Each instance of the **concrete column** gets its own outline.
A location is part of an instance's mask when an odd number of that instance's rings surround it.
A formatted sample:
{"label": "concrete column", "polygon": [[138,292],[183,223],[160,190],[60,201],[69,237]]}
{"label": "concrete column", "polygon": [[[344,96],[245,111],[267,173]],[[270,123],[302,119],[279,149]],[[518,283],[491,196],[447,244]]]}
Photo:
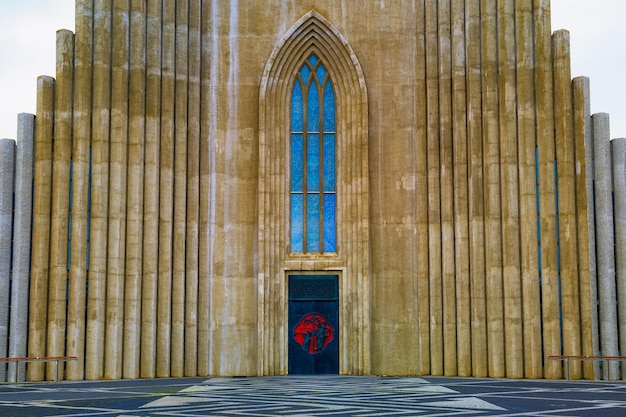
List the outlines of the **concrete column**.
{"label": "concrete column", "polygon": [[[590,102],[589,79],[585,77],[578,77],[573,80],[574,134],[576,149],[576,190],[578,219],[580,304],[581,314],[582,340],[582,354],[590,356],[599,353],[598,335],[597,286],[595,236],[595,214],[593,196],[593,135],[590,108]],[[597,361],[587,361],[583,366],[585,379],[592,379],[599,376],[599,365]]]}
{"label": "concrete column", "polygon": [[145,143],[146,75],[146,4],[142,1],[132,1],[130,15],[130,58],[128,152],[127,215],[125,281],[123,378],[138,378],[140,374],[141,338],[142,275],[143,255],[144,177]]}
{"label": "concrete column", "polygon": [[174,159],[174,221],[172,295],[172,301],[171,376],[180,377],[184,376],[184,358],[185,348],[184,344],[185,322],[185,272],[186,234],[187,186],[187,146],[188,78],[189,41],[188,36],[188,0],[176,0],[175,76],[175,136]]}
{"label": "concrete column", "polygon": [[[578,246],[576,208],[575,145],[573,131],[572,92],[570,61],[569,31],[561,30],[553,33],[554,72],[556,155],[558,179],[558,211],[560,262],[560,289],[562,312],[562,325],[563,355],[581,355],[580,301],[578,263]],[[582,376],[581,361],[573,361],[569,366],[570,378],[579,380]]]}
{"label": "concrete column", "polygon": [[[596,239],[599,307],[600,348],[603,355],[618,355],[618,343],[615,268],[615,242],[613,210],[613,189],[611,163],[611,149],[609,131],[609,116],[605,113],[593,114],[594,161],[595,179],[594,187],[596,216]],[[609,364],[603,363],[603,378],[608,379],[608,368],[612,369],[610,375],[614,378],[618,375],[618,363],[613,361]]]}
{"label": "concrete column", "polygon": [[516,107],[517,103],[517,89],[509,87],[516,84],[516,63],[515,2],[498,2],[498,60],[500,76],[499,80],[500,154],[502,225],[502,266],[504,319],[505,375],[511,378],[522,378],[524,374],[523,358],[524,336],[522,326],[522,302],[520,232],[520,197],[518,171],[518,144]]}
{"label": "concrete column", "polygon": [[86,340],[85,355],[85,379],[100,379],[104,377],[104,352],[106,289],[107,257],[108,246],[107,241],[109,195],[108,189],[109,177],[110,112],[111,82],[111,53],[110,38],[112,11],[112,0],[96,0],[94,4],[93,72],[92,150],[90,248],[99,248],[89,252]]}
{"label": "concrete column", "polygon": [[[70,199],[70,183],[72,136],[72,108],[74,45],[74,34],[67,30],[59,30],[57,34],[57,48],[55,110],[53,166],[52,185],[52,205],[50,239],[50,276],[48,298],[48,327],[46,356],[65,356],[67,302],[68,254],[68,239]],[[50,381],[56,377],[56,365],[49,362],[46,366],[46,376]],[[59,378],[64,379],[63,367],[59,371]]]}
{"label": "concrete column", "polygon": [[[537,138],[540,216],[541,266],[542,316],[543,320],[543,355],[559,354],[561,350],[560,317],[558,275],[556,201],[555,166],[554,107],[554,93],[552,63],[552,49],[549,0],[534,0],[535,39],[536,53],[536,75],[535,79],[537,126]],[[562,366],[559,361],[545,361],[544,362],[544,377],[551,379],[561,378]]]}
{"label": "concrete column", "polygon": [[[12,236],[11,232],[13,225],[13,194],[15,166],[15,141],[11,139],[0,139],[0,146],[0,186],[0,230],[3,230],[0,234],[0,294],[9,294],[11,275],[11,264]],[[0,357],[7,357],[8,348],[9,308],[9,297],[4,296],[0,298]],[[0,365],[0,382],[6,381],[7,373],[7,366],[3,361]]]}
{"label": "concrete column", "polygon": [[186,235],[186,259],[185,328],[185,353],[184,376],[198,376],[198,295],[199,259],[198,255],[199,243],[199,238],[200,182],[200,114],[201,90],[200,86],[201,78],[201,44],[200,31],[202,26],[200,1],[189,1],[189,89],[187,133],[188,137],[187,204]]}
{"label": "concrete column", "polygon": [[144,181],[143,244],[143,259],[142,270],[143,274],[142,291],[141,322],[141,378],[154,378],[156,369],[156,340],[157,318],[156,314],[157,298],[157,285],[159,250],[158,244],[159,238],[159,156],[161,90],[160,85],[161,69],[160,65],[161,47],[161,16],[162,2],[158,0],[149,0],[147,4],[147,41],[150,46],[146,52],[146,104],[144,163]]}
{"label": "concrete column", "polygon": [[[616,272],[618,305],[618,318],[619,350],[623,355],[626,350],[626,138],[620,138],[611,140],[613,161],[612,165],[613,169],[614,205]],[[622,379],[626,379],[626,372],[622,366]]]}
{"label": "concrete column", "polygon": [[[470,266],[469,255],[468,169],[467,120],[466,70],[465,15],[465,6],[463,2],[457,2],[453,1],[451,5],[452,67],[452,86],[453,148],[454,152],[453,161],[454,178],[455,248],[456,314],[456,327],[457,337],[456,341],[458,376],[471,376],[471,308],[469,270]],[[417,200],[423,200],[422,193],[417,193]]]}
{"label": "concrete column", "polygon": [[535,60],[534,53],[532,0],[521,0],[516,3],[515,25],[516,29],[516,72],[518,135],[518,144],[520,209],[521,278],[522,284],[524,350],[524,376],[530,378],[542,378],[543,372],[540,294],[537,227],[529,227],[537,224],[536,156],[536,130],[534,73]]}
{"label": "concrete column", "polygon": [[172,282],[173,254],[173,223],[174,151],[174,147],[175,59],[175,2],[165,2],[163,6],[162,21],[161,90],[160,182],[159,200],[159,252],[158,279],[157,348],[156,377],[170,377],[171,358]]}
{"label": "concrete column", "polygon": [[66,366],[67,379],[80,380],[84,379],[85,345],[85,321],[87,280],[88,211],[91,129],[92,69],[92,31],[93,5],[91,0],[78,0],[76,4],[76,21],[74,81],[72,168],[71,252],[70,259],[67,337],[67,355],[78,357],[76,361],[68,362]]}
{"label": "concrete column", "polygon": [[109,214],[107,254],[106,315],[104,378],[119,379],[122,375],[123,353],[124,290],[125,268],[127,179],[129,88],[129,62],[130,0],[113,0],[111,70],[111,124],[109,174]]}
{"label": "concrete column", "polygon": [[[49,267],[51,209],[52,159],[54,115],[55,81],[52,77],[42,76],[37,79],[37,101],[35,139],[33,222],[29,315],[28,356],[45,356],[47,319]],[[28,367],[28,380],[33,381],[41,381],[44,377],[44,363],[31,363]]]}
{"label": "concrete column", "polygon": [[470,274],[472,338],[471,342],[472,354],[472,375],[478,377],[484,377],[488,375],[485,271],[485,240],[484,217],[484,177],[483,173],[482,120],[481,62],[480,55],[476,51],[480,49],[481,41],[481,32],[480,23],[481,19],[479,2],[471,1],[466,3],[467,69],[468,123],[468,149],[469,165],[468,169],[469,191],[470,251]]}
{"label": "concrete column", "polygon": [[[15,181],[15,206],[13,232],[13,263],[11,297],[10,337],[9,352],[9,357],[25,357],[27,353],[28,323],[28,303],[30,275],[31,235],[32,213],[33,160],[35,125],[35,119],[34,115],[22,113],[18,115]],[[26,364],[9,363],[9,382],[25,382],[26,371]]]}

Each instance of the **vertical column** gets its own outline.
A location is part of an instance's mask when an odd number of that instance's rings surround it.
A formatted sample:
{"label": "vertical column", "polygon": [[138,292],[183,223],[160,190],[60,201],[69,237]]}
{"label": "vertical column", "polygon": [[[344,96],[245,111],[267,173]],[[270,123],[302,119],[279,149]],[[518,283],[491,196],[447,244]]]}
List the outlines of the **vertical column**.
{"label": "vertical column", "polygon": [[[619,350],[623,355],[626,350],[626,138],[618,138],[611,141],[613,161],[612,160],[613,174],[614,202],[615,244],[617,292],[618,320]],[[622,366],[622,379],[626,379],[626,372]]]}
{"label": "vertical column", "polygon": [[[54,117],[55,81],[52,77],[40,76],[37,80],[37,99],[35,135],[34,170],[33,225],[30,284],[28,356],[45,356],[48,299],[50,232],[51,215],[52,157]],[[28,366],[28,381],[41,381],[44,377],[44,368],[43,363],[33,363]]]}
{"label": "vertical column", "polygon": [[468,198],[470,229],[470,275],[471,321],[472,375],[476,377],[484,377],[488,375],[487,362],[487,336],[485,282],[485,245],[484,216],[483,151],[482,140],[483,128],[482,123],[481,58],[478,52],[481,48],[480,4],[476,1],[467,0],[466,4],[466,40],[467,74],[468,153],[469,199]]}
{"label": "vertical column", "polygon": [[[22,113],[18,115],[18,127],[16,155],[15,186],[15,205],[13,231],[13,265],[11,289],[11,305],[9,357],[25,357],[27,352],[29,278],[31,246],[32,198],[33,174],[33,161],[35,122],[34,115]],[[23,382],[25,378],[25,364],[18,364],[13,362],[9,364],[9,382]]]}
{"label": "vertical column", "polygon": [[185,376],[194,376],[198,374],[198,309],[199,247],[200,185],[200,142],[201,64],[201,6],[199,1],[190,1],[189,6],[189,98],[187,130],[188,140],[187,202],[186,237],[186,279],[185,310]]}
{"label": "vertical column", "polygon": [[112,0],[94,0],[94,19],[92,85],[92,139],[90,227],[90,244],[89,261],[88,282],[85,369],[85,379],[99,379],[104,377],[104,354],[107,258],[108,248],[107,237],[108,233],[109,175],[109,158],[111,103],[111,54],[110,50],[112,9]]}
{"label": "vertical column", "polygon": [[524,376],[530,378],[542,378],[543,372],[539,271],[537,221],[536,158],[536,130],[534,74],[533,9],[532,0],[518,0],[516,4],[515,26],[516,30],[516,70],[518,143],[520,213],[521,233],[520,237],[523,325]]}
{"label": "vertical column", "polygon": [[[68,263],[68,238],[70,199],[70,181],[72,137],[72,107],[74,34],[67,30],[59,30],[57,34],[57,79],[55,101],[56,116],[54,126],[54,140],[52,186],[52,206],[50,240],[50,277],[48,299],[48,331],[46,356],[65,356],[67,293]],[[48,379],[54,379],[56,374],[56,367],[53,362],[46,365]],[[63,368],[59,372],[59,378],[63,380]]]}
{"label": "vertical column", "polygon": [[159,247],[159,160],[161,88],[160,84],[161,74],[161,22],[162,4],[161,0],[149,0],[147,4],[147,44],[151,46],[146,50],[145,125],[143,208],[143,244],[141,326],[141,378],[154,378],[156,370],[156,356],[157,346],[156,342],[157,320],[157,287]]}
{"label": "vertical column", "polygon": [[173,249],[173,197],[174,175],[174,140],[175,66],[175,1],[168,0],[163,3],[162,22],[161,91],[160,161],[159,222],[159,254],[158,277],[157,355],[156,372],[156,377],[165,377],[170,376],[171,357],[171,320]]}
{"label": "vertical column", "polygon": [[[556,151],[558,182],[558,204],[560,260],[560,273],[563,338],[563,355],[581,355],[581,340],[578,265],[579,260],[578,247],[576,209],[575,145],[573,133],[572,91],[571,84],[569,34],[566,30],[554,32],[553,39],[554,67],[555,117]],[[574,361],[570,365],[570,378],[579,380],[582,376],[582,370],[580,361]]]}
{"label": "vertical column", "polygon": [[[580,303],[582,335],[582,354],[590,356],[598,353],[598,331],[597,286],[595,240],[595,215],[593,199],[593,137],[590,109],[589,79],[585,77],[577,77],[572,81],[573,96],[574,134],[576,162],[576,187],[578,230]],[[600,374],[598,361],[586,361],[583,365],[584,377],[589,380]]]}
{"label": "vertical column", "polygon": [[122,375],[123,351],[124,292],[125,268],[127,179],[129,87],[129,29],[130,9],[129,0],[113,0],[113,16],[111,28],[112,37],[111,108],[111,124],[109,174],[109,215],[107,252],[106,313],[107,318],[106,322],[104,376],[109,379],[119,379]]}
{"label": "vertical column", "polygon": [[502,221],[502,261],[504,309],[505,372],[507,377],[522,378],[524,374],[523,361],[522,298],[520,245],[520,225],[518,161],[518,132],[516,111],[517,101],[517,91],[514,87],[516,82],[515,25],[515,2],[498,2],[498,60],[500,77],[499,82],[499,107],[501,147],[500,155]]}
{"label": "vertical column", "polygon": [[[536,93],[537,135],[540,214],[541,284],[542,298],[543,340],[544,356],[559,354],[561,350],[560,320],[558,271],[556,198],[555,169],[554,108],[551,31],[550,26],[549,0],[534,0],[536,63]],[[545,377],[550,379],[561,378],[562,365],[557,361],[544,361]]]}
{"label": "vertical column", "polygon": [[[605,112],[592,115],[593,125],[594,151],[594,188],[596,216],[596,238],[599,308],[600,349],[603,355],[611,356],[618,355],[618,340],[615,269],[615,242],[613,210],[613,186],[611,164],[611,148],[609,132],[609,116]],[[618,363],[614,361],[603,364],[603,378],[608,379],[610,366],[610,374],[614,379],[618,374]]]}
{"label": "vertical column", "polygon": [[[450,22],[451,16],[450,0],[439,0],[438,9],[439,103],[440,178],[441,196],[441,237],[442,253],[455,256],[454,215],[454,172],[452,104],[452,62],[451,39],[452,35]],[[443,371],[445,375],[457,375],[456,301],[455,262],[442,261],[442,279],[443,313],[442,319],[443,329]]]}
{"label": "vertical column", "polygon": [[505,373],[503,290],[502,259],[502,227],[500,189],[500,147],[498,103],[497,20],[496,0],[481,0],[481,34],[482,86],[484,173],[485,234],[487,318],[489,377],[503,377]]}
{"label": "vertical column", "polygon": [[453,146],[454,193],[455,255],[456,304],[457,338],[456,345],[458,361],[458,376],[471,376],[471,307],[469,273],[470,264],[469,259],[469,224],[468,201],[468,156],[466,75],[465,26],[465,6],[463,2],[453,0],[451,17],[452,29],[452,86]]}
{"label": "vertical column", "polygon": [[[0,290],[2,294],[8,294],[10,289],[11,272],[12,256],[11,258],[12,244],[12,236],[11,232],[13,225],[13,192],[15,168],[15,141],[11,139],[0,139],[0,172],[2,180],[0,183],[0,229],[4,231],[0,235]],[[7,356],[8,346],[9,310],[10,312],[9,297],[2,297],[0,300],[0,354],[3,358]],[[7,368],[6,363],[0,361],[0,382],[7,381]]]}
{"label": "vertical column", "polygon": [[438,5],[436,0],[426,1],[426,58],[427,118],[428,192],[429,252],[429,280],[430,322],[430,337],[431,375],[443,375],[443,310],[441,244],[440,162],[439,123],[440,118],[439,93],[439,61],[438,38]]}
{"label": "vertical column", "polygon": [[67,363],[67,379],[80,380],[84,378],[85,321],[88,229],[88,208],[91,121],[92,41],[93,13],[91,0],[81,0],[76,2],[76,29],[75,44],[73,122],[72,167],[71,253],[70,258],[67,339],[67,355],[77,356],[77,361]]}
{"label": "vertical column", "polygon": [[188,45],[189,41],[188,32],[188,0],[176,0],[176,20],[175,57],[175,122],[174,171],[174,217],[172,291],[172,320],[171,355],[172,359],[171,370],[171,375],[177,377],[184,376],[184,357],[185,349],[184,345],[185,317],[185,263],[186,243],[185,234],[186,230],[187,182],[187,164],[188,80]]}
{"label": "vertical column", "polygon": [[140,377],[142,283],[144,196],[144,148],[146,119],[145,115],[146,103],[146,1],[132,1],[130,12],[130,63],[129,86],[128,154],[127,203],[126,242],[124,321],[124,329],[123,378],[136,378]]}

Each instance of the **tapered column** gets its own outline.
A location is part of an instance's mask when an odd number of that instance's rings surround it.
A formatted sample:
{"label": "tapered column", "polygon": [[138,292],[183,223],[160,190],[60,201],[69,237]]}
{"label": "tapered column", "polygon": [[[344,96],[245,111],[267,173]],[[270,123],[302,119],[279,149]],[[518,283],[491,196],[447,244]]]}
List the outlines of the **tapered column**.
{"label": "tapered column", "polygon": [[[609,116],[605,112],[592,115],[593,125],[594,151],[594,188],[596,216],[596,237],[599,313],[600,348],[603,355],[612,356],[618,355],[617,301],[615,274],[615,241],[613,207],[613,187],[611,163],[611,148],[609,132]],[[618,374],[618,362],[603,363],[603,379],[609,379],[609,367],[611,377],[615,378]]]}
{"label": "tapered column", "polygon": [[439,116],[440,107],[439,102],[439,73],[438,66],[439,62],[438,41],[438,13],[437,0],[426,1],[426,69],[427,91],[427,117],[428,193],[429,251],[429,291],[430,313],[430,337],[431,375],[443,375],[443,290],[442,286],[441,233],[440,169]]}
{"label": "tapered column", "polygon": [[161,91],[160,162],[159,245],[158,283],[157,352],[156,377],[170,377],[171,356],[172,282],[173,254],[173,204],[174,168],[174,114],[175,92],[175,2],[169,1],[163,3],[162,24]]}
{"label": "tapered column", "polygon": [[99,379],[104,377],[104,357],[106,301],[106,282],[108,243],[107,238],[108,229],[109,181],[109,167],[111,74],[110,31],[112,16],[112,0],[95,0],[94,6],[93,69],[92,140],[90,230],[90,248],[99,248],[89,252],[87,311],[85,379]]}
{"label": "tapered column", "polygon": [[[50,239],[50,278],[48,296],[48,312],[47,347],[46,356],[65,356],[68,262],[68,233],[69,221],[68,210],[70,206],[70,166],[72,142],[72,109],[74,34],[67,30],[59,30],[57,34],[57,78],[55,101],[56,116],[54,127],[54,141],[52,185],[52,205]],[[55,379],[56,364],[50,363],[46,366],[48,379]],[[63,380],[63,369],[59,369],[59,378]]]}
{"label": "tapered column", "polygon": [[184,376],[185,302],[185,265],[187,186],[187,150],[188,60],[189,56],[188,43],[188,0],[176,0],[175,78],[175,140],[174,163],[174,218],[172,288],[172,319],[171,356],[172,360],[171,369],[171,375],[177,377]]}
{"label": "tapered column", "polygon": [[507,377],[520,378],[524,376],[523,357],[523,332],[520,242],[520,199],[519,187],[517,119],[516,115],[517,93],[515,88],[516,78],[516,65],[515,2],[498,1],[498,48],[499,82],[500,154],[502,227],[502,268],[504,308],[505,373]]}
{"label": "tapered column", "polygon": [[129,86],[128,149],[127,207],[125,267],[124,333],[123,378],[136,378],[140,377],[142,281],[143,252],[144,178],[145,129],[146,121],[145,115],[146,101],[146,1],[132,1],[130,13],[130,63]]}
{"label": "tapered column", "polygon": [[[612,152],[613,182],[614,196],[615,247],[616,267],[618,317],[619,351],[626,352],[626,138],[620,138],[611,140]],[[626,379],[626,372],[622,366],[622,379]]]}
{"label": "tapered column", "polygon": [[[8,294],[10,290],[11,270],[12,259],[11,255],[12,243],[12,237],[10,232],[5,231],[12,231],[13,221],[13,192],[15,168],[15,141],[11,139],[0,139],[0,172],[2,180],[0,183],[0,229],[4,231],[0,235],[0,294]],[[0,354],[3,358],[7,356],[8,349],[9,307],[9,297],[2,297],[0,300]],[[5,382],[7,379],[7,367],[6,363],[0,363],[0,382]]]}
{"label": "tapered column", "polygon": [[[55,81],[52,77],[42,76],[37,79],[37,107],[36,111],[34,177],[33,216],[33,228],[31,262],[31,272],[29,310],[29,325],[28,356],[45,356],[45,351],[47,307],[47,298],[49,278],[49,263],[51,208],[52,162],[54,114]],[[44,377],[44,368],[43,363],[33,363],[28,366],[28,381],[41,381]]]}
{"label": "tapered column", "polygon": [[476,1],[466,1],[466,30],[467,42],[466,46],[467,66],[468,125],[469,191],[470,253],[470,276],[472,339],[471,343],[472,353],[472,375],[478,377],[484,377],[488,375],[487,358],[487,332],[485,286],[485,251],[484,206],[483,196],[484,192],[483,176],[482,117],[481,65],[480,54],[475,52],[480,49],[481,42],[480,11],[480,4]]}
{"label": "tapered column", "polygon": [[184,376],[194,376],[198,374],[198,315],[199,241],[200,177],[200,139],[201,65],[201,6],[199,1],[189,1],[189,68],[187,133],[188,137],[187,170],[187,197],[186,242],[186,259],[185,326],[185,353]]}
{"label": "tapered column", "polygon": [[76,27],[75,46],[73,124],[74,139],[72,146],[72,200],[71,223],[71,254],[70,258],[67,345],[67,354],[79,358],[74,362],[68,362],[67,367],[67,379],[80,380],[84,378],[84,364],[86,292],[88,223],[89,162],[91,116],[92,46],[92,26],[93,20],[92,2],[88,0],[76,1]]}
{"label": "tapered column", "polygon": [[[28,304],[31,243],[32,201],[34,138],[35,128],[35,119],[34,115],[22,113],[18,115],[18,127],[17,136],[15,182],[15,199],[13,233],[13,265],[11,289],[11,304],[9,357],[25,357],[27,353],[28,321]],[[26,364],[18,364],[13,362],[9,364],[9,382],[24,382]]]}
{"label": "tapered column", "polygon": [[106,311],[106,328],[104,374],[105,378],[118,379],[122,377],[123,347],[124,294],[125,266],[127,179],[129,87],[129,0],[113,0],[112,39],[111,108],[111,124],[109,174],[109,216],[107,254]]}
{"label": "tapered column", "polygon": [[[589,356],[599,353],[598,338],[597,280],[596,265],[595,238],[595,212],[593,198],[593,135],[590,108],[589,78],[584,77],[578,77],[573,80],[573,100],[574,130],[576,161],[576,188],[578,227],[580,301],[582,336],[582,354]],[[586,361],[583,365],[585,379],[592,379],[599,375],[599,363],[595,361]]]}
{"label": "tapered column", "polygon": [[451,19],[452,29],[452,86],[453,146],[454,153],[453,157],[454,185],[455,263],[457,339],[456,344],[458,363],[458,376],[471,376],[471,306],[469,272],[470,265],[469,256],[468,168],[468,155],[466,73],[465,4],[459,1],[451,1],[452,11]]}
{"label": "tapered column", "polygon": [[[539,192],[541,267],[542,310],[543,324],[543,357],[560,354],[561,348],[557,240],[556,192],[555,175],[554,103],[554,96],[552,62],[552,48],[550,22],[549,0],[534,0],[536,61],[536,90],[537,137]],[[551,379],[561,378],[563,366],[557,361],[544,360],[545,377]]]}
{"label": "tapered column", "polygon": [[160,118],[161,94],[160,81],[161,69],[160,65],[161,47],[161,16],[162,4],[161,0],[149,0],[147,4],[147,43],[152,46],[146,50],[146,100],[144,164],[143,213],[143,244],[141,326],[141,377],[148,378],[154,378],[156,371],[157,287],[159,248],[159,166]]}
{"label": "tapered column", "polygon": [[543,371],[539,268],[537,227],[531,227],[537,223],[536,133],[535,102],[534,69],[535,63],[534,53],[532,0],[521,0],[516,2],[516,66],[518,142],[520,213],[520,222],[522,226],[520,230],[521,272],[523,308],[524,362],[524,376],[530,378],[542,378]]}
{"label": "tapered column", "polygon": [[[570,64],[569,32],[563,30],[553,33],[555,112],[556,153],[558,180],[558,206],[560,262],[560,293],[562,309],[563,355],[581,355],[580,301],[578,271],[578,247],[576,209],[575,146],[573,131],[572,94]],[[579,380],[582,376],[582,370],[580,361],[575,361],[570,364],[570,378]]]}

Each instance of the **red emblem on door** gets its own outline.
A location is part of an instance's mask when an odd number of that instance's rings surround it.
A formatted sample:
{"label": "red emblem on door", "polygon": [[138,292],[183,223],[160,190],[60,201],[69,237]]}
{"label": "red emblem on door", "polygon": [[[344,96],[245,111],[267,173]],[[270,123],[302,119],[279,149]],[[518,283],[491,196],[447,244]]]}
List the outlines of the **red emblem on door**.
{"label": "red emblem on door", "polygon": [[322,352],[334,338],[334,329],[321,314],[315,313],[309,313],[303,317],[295,327],[293,332],[293,336],[297,343],[301,346],[302,350],[312,355],[314,355]]}

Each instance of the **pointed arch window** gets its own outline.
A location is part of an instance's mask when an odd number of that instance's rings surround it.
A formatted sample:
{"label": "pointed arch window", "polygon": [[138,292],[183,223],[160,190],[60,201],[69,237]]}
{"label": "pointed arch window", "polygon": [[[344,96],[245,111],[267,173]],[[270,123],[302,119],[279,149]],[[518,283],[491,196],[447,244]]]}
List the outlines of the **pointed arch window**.
{"label": "pointed arch window", "polygon": [[305,62],[297,75],[292,92],[291,105],[291,251],[297,253],[321,253],[336,252],[336,165],[335,98],[331,80],[328,73],[317,56],[311,55]]}

